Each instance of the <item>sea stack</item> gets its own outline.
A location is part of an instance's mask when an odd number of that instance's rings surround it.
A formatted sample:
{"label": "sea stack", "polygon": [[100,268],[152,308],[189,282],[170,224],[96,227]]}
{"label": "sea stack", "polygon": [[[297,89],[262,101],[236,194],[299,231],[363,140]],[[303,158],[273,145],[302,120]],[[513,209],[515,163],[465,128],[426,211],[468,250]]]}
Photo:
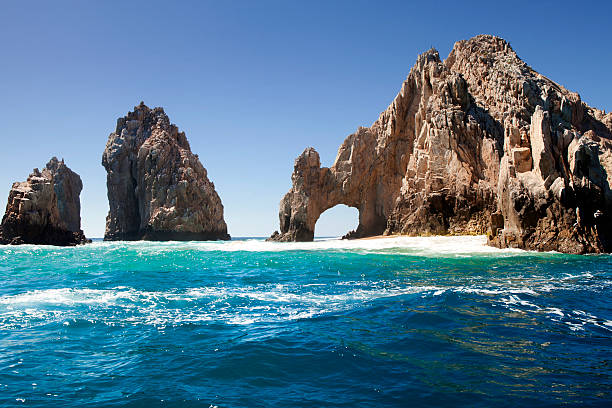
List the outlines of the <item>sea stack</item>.
{"label": "sea stack", "polygon": [[457,42],[446,60],[441,61],[437,51],[432,49],[419,56],[396,98],[370,128],[361,128],[344,141],[331,168],[320,167],[319,154],[310,147],[297,158],[292,176],[292,187],[280,202],[280,229],[270,239],[282,241],[307,241],[313,239],[315,223],[322,212],[338,204],[344,204],[359,209],[359,225],[353,236],[362,237],[379,234],[431,235],[436,234],[488,234],[490,245],[571,253],[612,252],[612,114],[587,106],[577,93],[571,92],[535,71],[519,58],[508,42],[492,35],[480,35],[469,40]]}
{"label": "sea stack", "polygon": [[80,193],[82,189],[82,182],[79,176],[65,165],[64,161],[53,157],[42,171],[35,168],[26,181],[14,183],[10,191],[5,214],[0,227],[0,244],[33,244],[70,246],[92,242],[86,239],[81,229],[80,208]]}
{"label": "sea stack", "polygon": [[141,102],[134,110],[118,120],[115,132],[110,133],[102,159],[102,164],[107,172],[108,197],[110,210],[106,222],[105,240],[230,240],[223,216],[223,206],[212,182],[208,179],[206,170],[199,161],[198,156],[192,153],[184,132],[180,132],[160,107],[151,109]]}

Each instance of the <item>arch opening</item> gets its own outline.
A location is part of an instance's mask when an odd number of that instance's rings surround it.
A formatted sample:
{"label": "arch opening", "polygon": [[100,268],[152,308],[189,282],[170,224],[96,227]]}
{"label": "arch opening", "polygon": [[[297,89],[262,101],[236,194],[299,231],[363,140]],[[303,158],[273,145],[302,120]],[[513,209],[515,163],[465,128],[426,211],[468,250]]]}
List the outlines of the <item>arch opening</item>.
{"label": "arch opening", "polygon": [[343,204],[339,204],[328,209],[321,214],[315,225],[314,234],[315,238],[343,237],[350,232],[356,230],[359,224],[359,212],[357,208],[351,207]]}

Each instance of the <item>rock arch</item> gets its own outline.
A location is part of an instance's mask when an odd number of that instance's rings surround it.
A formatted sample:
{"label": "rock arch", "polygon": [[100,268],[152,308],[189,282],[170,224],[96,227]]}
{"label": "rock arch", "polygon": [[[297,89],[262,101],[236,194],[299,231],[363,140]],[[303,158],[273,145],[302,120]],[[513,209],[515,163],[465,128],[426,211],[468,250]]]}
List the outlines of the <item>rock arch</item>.
{"label": "rock arch", "polygon": [[502,38],[481,34],[469,40],[457,42],[444,62],[433,48],[419,56],[395,99],[370,128],[360,128],[344,141],[332,166],[322,169],[317,151],[309,147],[297,158],[292,176],[292,187],[280,202],[280,229],[270,239],[282,241],[307,241],[313,239],[315,223],[322,212],[339,203],[359,209],[359,224],[355,237],[387,233],[414,235],[447,234],[487,234],[491,245],[573,253],[612,252],[612,114],[587,106],[578,95],[532,70]]}
{"label": "rock arch", "polygon": [[[395,222],[394,213],[407,183],[418,181],[418,194],[410,196],[412,208],[428,208],[429,193],[442,191],[444,176],[453,183],[458,178],[454,168],[444,169],[449,160],[454,160],[459,168],[463,160],[449,144],[457,142],[441,122],[452,121],[465,129],[464,117],[455,114],[465,108],[470,102],[466,84],[462,77],[445,69],[436,50],[432,49],[419,56],[416,63],[395,99],[370,128],[361,127],[353,134],[347,137],[339,149],[335,162],[330,168],[321,167],[318,153],[312,148],[308,148],[296,159],[292,179],[292,187],[280,202],[280,232],[276,232],[270,239],[281,241],[309,241],[313,239],[315,223],[322,212],[338,204],[357,208],[359,212],[359,225],[353,237],[362,237],[382,234],[386,231],[395,232],[398,228],[394,226],[389,230],[389,222]],[[474,126],[476,130],[460,132],[466,143],[471,143],[480,151],[483,139],[480,127]],[[430,100],[439,105],[442,98],[449,107],[442,118],[432,118],[429,110]],[[429,155],[430,146],[425,146],[424,139],[442,139],[432,148],[440,150],[437,156]],[[470,171],[457,184],[457,189],[463,189],[471,175]],[[485,167],[479,157],[473,163],[479,170]],[[425,225],[423,229],[437,230],[438,221],[433,226]],[[495,142],[489,138],[488,145],[490,151]],[[428,216],[423,215],[424,225],[429,222]],[[406,176],[418,174],[419,178]]]}
{"label": "rock arch", "polygon": [[[382,234],[385,230],[387,215],[392,209],[392,200],[389,195],[393,190],[384,184],[385,180],[377,171],[368,172],[365,167],[360,171],[348,160],[344,160],[345,155],[350,159],[353,146],[349,145],[345,151],[341,148],[333,168],[321,167],[319,154],[312,148],[307,148],[296,160],[292,177],[293,187],[281,201],[279,214],[281,233],[273,235],[273,239],[281,241],[313,241],[315,224],[323,212],[337,205],[341,204],[358,209],[359,215],[359,223],[354,237]],[[355,177],[358,173],[362,177]]]}

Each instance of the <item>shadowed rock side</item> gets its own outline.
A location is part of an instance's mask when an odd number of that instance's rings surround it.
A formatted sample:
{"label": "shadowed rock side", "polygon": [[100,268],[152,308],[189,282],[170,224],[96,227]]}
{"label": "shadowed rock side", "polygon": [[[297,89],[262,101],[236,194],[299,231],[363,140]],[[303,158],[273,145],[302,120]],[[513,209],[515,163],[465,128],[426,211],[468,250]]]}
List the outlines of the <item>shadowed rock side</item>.
{"label": "shadowed rock side", "polygon": [[142,103],[125,117],[118,119],[116,131],[110,135],[101,161],[107,172],[109,209],[104,240],[230,240],[223,216],[223,206],[213,184],[207,177],[207,172],[200,162],[197,155],[193,154],[184,133],[171,123],[161,107],[150,109]]}
{"label": "shadowed rock side", "polygon": [[419,56],[395,100],[370,128],[361,128],[343,142],[332,168],[321,168],[317,152],[309,147],[297,158],[292,176],[292,187],[280,203],[280,230],[269,239],[281,241],[307,241],[313,239],[315,223],[323,211],[340,203],[359,209],[359,225],[352,237],[399,233],[410,235],[448,234],[489,234],[490,245],[540,250],[554,250],[571,253],[612,251],[612,194],[610,188],[612,173],[612,115],[587,106],[580,97],[534,71],[519,58],[507,42],[494,36],[481,35],[456,44],[445,62],[441,61],[436,50],[431,50]]}
{"label": "shadowed rock side", "polygon": [[69,246],[91,242],[85,238],[80,225],[80,193],[82,189],[82,182],[79,176],[67,167],[64,162],[53,157],[42,171],[34,169],[25,182],[15,182],[10,191],[5,214],[0,227],[0,244],[35,244]]}

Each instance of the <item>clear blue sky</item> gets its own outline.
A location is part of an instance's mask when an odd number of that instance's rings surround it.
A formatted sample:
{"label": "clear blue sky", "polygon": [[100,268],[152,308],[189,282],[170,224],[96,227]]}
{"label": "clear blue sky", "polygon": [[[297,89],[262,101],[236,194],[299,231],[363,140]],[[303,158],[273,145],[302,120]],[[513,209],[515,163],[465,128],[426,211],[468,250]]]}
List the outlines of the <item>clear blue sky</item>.
{"label": "clear blue sky", "polygon": [[[0,22],[0,102],[1,138],[0,205],[4,208],[11,182],[25,179],[33,167],[42,167],[52,155],[65,158],[67,165],[80,174],[85,185],[81,195],[83,228],[88,237],[102,237],[107,210],[106,175],[100,161],[108,135],[114,130],[116,121],[142,100],[151,107],[163,106],[173,122],[186,132],[193,151],[199,155],[222,199],[230,233],[234,236],[265,236],[278,228],[278,202],[289,187],[294,158],[308,145],[319,150],[324,165],[331,165],[342,140],[360,126],[369,126],[393,99],[419,53],[434,45],[444,59],[456,41],[486,32],[505,37],[528,65],[579,94],[589,105],[612,111],[612,8],[609,2],[503,2],[421,1],[417,2],[351,1],[39,1],[1,1]],[[333,209],[324,214],[317,226],[317,235],[338,235],[356,226],[356,211]]]}

